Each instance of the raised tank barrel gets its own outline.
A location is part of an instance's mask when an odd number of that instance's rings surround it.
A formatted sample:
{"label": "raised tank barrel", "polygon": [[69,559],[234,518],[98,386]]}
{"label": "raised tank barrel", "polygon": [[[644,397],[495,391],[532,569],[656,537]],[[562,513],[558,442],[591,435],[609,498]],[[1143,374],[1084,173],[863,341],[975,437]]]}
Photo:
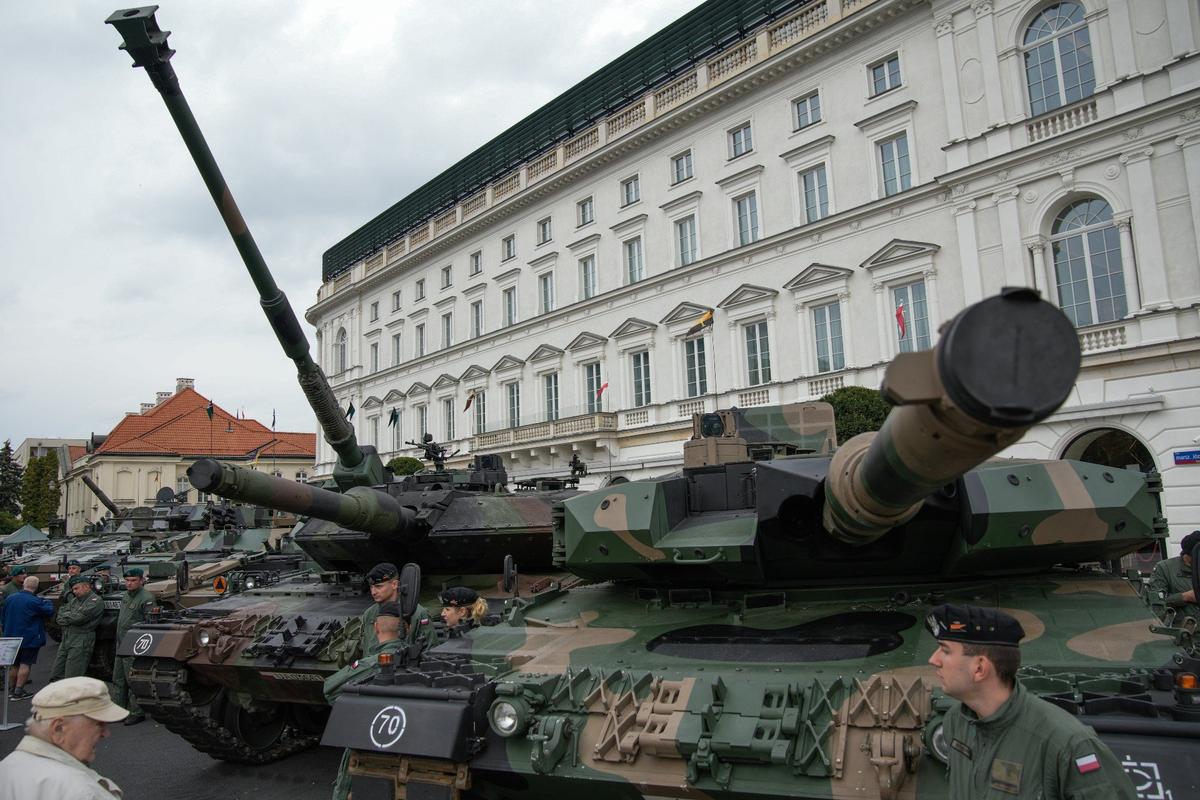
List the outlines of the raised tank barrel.
{"label": "raised tank barrel", "polygon": [[400,504],[386,492],[365,487],[353,487],[344,493],[330,491],[210,459],[200,459],[187,469],[188,480],[199,490],[229,499],[334,522],[346,528],[369,533],[415,540],[418,536],[414,512]]}
{"label": "raised tank barrel", "polygon": [[944,327],[935,350],[899,354],[887,367],[880,391],[894,407],[880,431],[856,436],[836,450],[825,484],[824,528],[833,536],[851,544],[868,544],[915,516],[927,496],[1019,440],[1030,427],[1051,415],[1067,398],[1078,374],[1081,356],[1077,332],[1063,313],[1030,289],[1010,289],[966,308]]}
{"label": "raised tank barrel", "polygon": [[160,30],[154,15],[158,6],[116,10],[105,21],[116,28],[125,41],[121,46],[132,57],[135,67],[143,67],[163,99],[222,217],[260,296],[260,304],[285,353],[296,364],[298,381],[329,444],[339,457],[333,475],[340,488],[375,485],[384,482],[383,465],[373,449],[365,450],[358,445],[354,431],[332,391],[325,375],[309,354],[309,344],[291,305],[274,280],[192,113],[169,60],[175,53],[166,45],[170,32]]}
{"label": "raised tank barrel", "polygon": [[85,475],[81,478],[84,483],[96,496],[114,517],[120,516],[121,510],[100,488],[89,475]]}

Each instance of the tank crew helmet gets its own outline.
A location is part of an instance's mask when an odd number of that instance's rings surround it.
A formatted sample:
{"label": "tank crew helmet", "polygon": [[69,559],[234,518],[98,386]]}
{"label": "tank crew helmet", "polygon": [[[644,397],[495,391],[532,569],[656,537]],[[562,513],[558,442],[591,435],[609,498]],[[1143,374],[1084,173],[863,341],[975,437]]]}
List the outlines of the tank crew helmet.
{"label": "tank crew helmet", "polygon": [[1184,537],[1181,542],[1181,554],[1191,556],[1192,551],[1200,542],[1200,530],[1195,530]]}
{"label": "tank crew helmet", "polygon": [[458,586],[460,587],[451,587],[442,591],[439,596],[440,601],[443,606],[458,607],[471,607],[479,598],[478,592],[468,587]]}
{"label": "tank crew helmet", "polygon": [[124,570],[123,577],[128,578],[144,578],[144,572],[142,568],[138,567],[129,567]]}
{"label": "tank crew helmet", "polygon": [[927,628],[938,641],[953,641],[968,644],[1017,647],[1025,634],[1023,627],[1014,617],[997,609],[966,605],[943,604],[932,609],[926,620]]}
{"label": "tank crew helmet", "polygon": [[387,602],[380,605],[377,617],[391,617],[399,619],[403,617],[402,616],[399,604],[395,602]]}
{"label": "tank crew helmet", "polygon": [[399,574],[398,568],[392,563],[385,562],[375,565],[367,574],[367,580],[371,585],[383,583],[397,578]]}
{"label": "tank crew helmet", "polygon": [[78,575],[70,577],[68,584],[71,588],[78,584],[86,584],[90,586],[93,581],[93,576]]}

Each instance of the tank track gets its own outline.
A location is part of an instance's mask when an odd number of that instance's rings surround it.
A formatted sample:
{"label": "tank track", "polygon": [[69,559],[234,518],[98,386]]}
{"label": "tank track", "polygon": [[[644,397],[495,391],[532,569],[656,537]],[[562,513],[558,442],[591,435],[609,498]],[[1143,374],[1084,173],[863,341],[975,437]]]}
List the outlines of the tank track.
{"label": "tank track", "polygon": [[315,746],[319,740],[319,735],[306,733],[290,724],[284,725],[282,735],[267,748],[253,748],[222,723],[228,701],[223,690],[213,691],[206,687],[204,693],[208,698],[198,703],[189,691],[187,668],[178,662],[160,658],[135,658],[129,677],[129,686],[147,715],[187,741],[196,749],[220,760],[235,763],[254,765],[266,764]]}

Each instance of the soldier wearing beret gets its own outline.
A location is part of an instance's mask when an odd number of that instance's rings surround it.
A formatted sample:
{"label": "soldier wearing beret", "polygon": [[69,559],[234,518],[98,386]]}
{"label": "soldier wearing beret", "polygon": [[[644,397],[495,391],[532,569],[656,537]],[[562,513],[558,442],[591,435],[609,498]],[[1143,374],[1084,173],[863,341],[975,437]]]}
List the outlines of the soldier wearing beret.
{"label": "soldier wearing beret", "polygon": [[0,590],[0,602],[1,602],[22,589],[23,577],[25,573],[25,568],[20,565],[13,565],[9,568],[8,575],[9,579]]}
{"label": "soldier wearing beret", "polygon": [[1192,573],[1194,566],[1191,552],[1200,541],[1200,530],[1196,530],[1184,537],[1181,544],[1181,556],[1163,560],[1156,564],[1149,583],[1151,601],[1159,601],[1176,610],[1176,617],[1174,623],[1178,627],[1185,617],[1190,616],[1200,622],[1200,605],[1192,586]]}
{"label": "soldier wearing beret", "polygon": [[95,630],[104,611],[103,601],[93,590],[91,577],[76,575],[69,579],[69,587],[72,597],[66,605],[59,608],[56,620],[62,631],[62,637],[52,671],[51,680],[85,675],[90,660],[95,640]]}
{"label": "soldier wearing beret", "polygon": [[[137,567],[129,567],[124,572],[126,592],[122,599],[117,621],[115,642],[118,646],[132,627],[146,619],[148,610],[155,602],[153,595],[144,588],[144,571]],[[145,716],[140,707],[135,696],[129,691],[128,676],[133,664],[133,657],[116,656],[113,669],[113,680],[115,691],[115,700],[118,704],[131,712],[124,722],[126,726],[135,725],[145,720]]]}
{"label": "soldier wearing beret", "polygon": [[[400,603],[399,580],[399,571],[394,564],[385,562],[376,565],[368,573],[367,578],[372,599],[376,602],[361,615],[362,626],[360,643],[363,656],[376,655],[378,646],[378,640],[374,632],[374,622],[382,603]],[[424,607],[418,604],[411,618],[405,621],[407,628],[404,638],[406,645],[422,641],[422,649],[429,647],[435,642],[435,634],[429,613]]]}
{"label": "soldier wearing beret", "polygon": [[59,604],[60,608],[71,600],[72,595],[69,581],[72,578],[81,574],[81,565],[79,561],[72,559],[67,562],[66,576],[62,581],[62,587],[60,593]]}
{"label": "soldier wearing beret", "polygon": [[1016,619],[1000,610],[963,605],[941,605],[931,610],[926,623],[939,645],[929,660],[946,694],[962,702],[946,713],[943,731],[949,750],[949,797],[982,800],[986,798],[1109,799],[1135,800],[1137,794],[1119,762],[1092,730],[1066,711],[1030,693],[1015,680],[1021,661],[1019,643],[1026,633]]}
{"label": "soldier wearing beret", "polygon": [[448,628],[454,628],[463,631],[483,624],[488,612],[488,602],[474,590],[468,587],[459,586],[446,589],[440,593],[439,598],[442,604],[441,617]]}

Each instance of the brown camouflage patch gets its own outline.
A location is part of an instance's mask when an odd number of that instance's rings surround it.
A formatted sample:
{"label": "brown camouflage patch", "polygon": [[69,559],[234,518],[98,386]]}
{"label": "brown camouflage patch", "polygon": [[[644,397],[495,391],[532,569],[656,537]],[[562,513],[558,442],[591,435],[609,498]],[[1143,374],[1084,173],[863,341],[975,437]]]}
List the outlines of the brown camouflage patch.
{"label": "brown camouflage patch", "polygon": [[1001,607],[1000,610],[1016,618],[1026,633],[1025,637],[1021,641],[1022,646],[1039,638],[1045,634],[1046,628],[1045,624],[1036,614],[1020,609]]}
{"label": "brown camouflage patch", "polygon": [[1161,636],[1150,632],[1149,627],[1151,623],[1147,620],[1136,620],[1102,627],[1076,636],[1068,640],[1066,645],[1069,649],[1082,655],[1106,661],[1124,662],[1132,659],[1134,651],[1138,645],[1162,640]]}
{"label": "brown camouflage patch", "polygon": [[582,613],[578,619],[563,623],[547,623],[527,618],[526,642],[507,657],[514,669],[520,669],[525,672],[561,675],[565,672],[575,651],[586,648],[621,644],[636,635],[633,630],[609,628],[588,628],[589,624],[599,616],[596,611]]}
{"label": "brown camouflage patch", "polygon": [[1107,537],[1109,527],[1096,512],[1094,502],[1082,480],[1068,461],[1047,462],[1042,465],[1062,501],[1064,509],[1050,516],[1037,525],[1032,534],[1032,541],[1039,545],[1060,542],[1081,542],[1102,540]]}
{"label": "brown camouflage patch", "polygon": [[627,498],[621,494],[609,494],[598,504],[592,520],[596,526],[610,531],[621,541],[642,557],[650,561],[658,561],[667,559],[663,551],[645,544],[636,538],[629,530],[627,514]]}
{"label": "brown camouflage patch", "polygon": [[1127,597],[1136,596],[1136,592],[1127,581],[1115,578],[1098,580],[1071,580],[1059,581],[1057,587],[1053,590],[1052,594],[1073,594],[1096,593],[1117,597]]}

